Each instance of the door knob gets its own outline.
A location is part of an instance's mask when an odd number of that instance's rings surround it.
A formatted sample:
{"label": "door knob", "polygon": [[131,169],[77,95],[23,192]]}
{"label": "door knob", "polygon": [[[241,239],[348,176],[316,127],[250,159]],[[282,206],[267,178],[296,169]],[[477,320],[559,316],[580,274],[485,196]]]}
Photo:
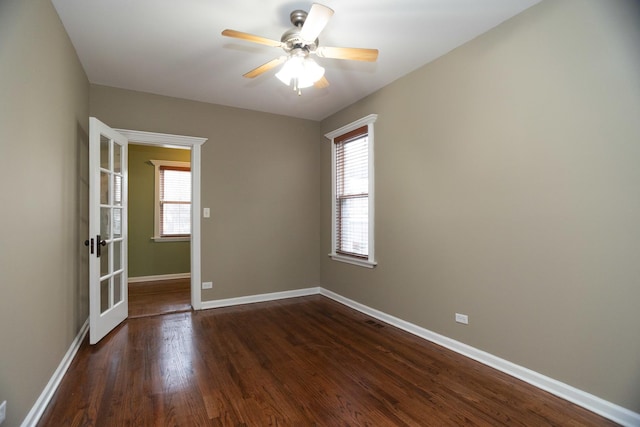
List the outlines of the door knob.
{"label": "door knob", "polygon": [[101,236],[99,235],[96,236],[97,243],[96,248],[97,246],[97,257],[100,257],[101,255],[101,247],[106,246],[106,241],[101,239]]}

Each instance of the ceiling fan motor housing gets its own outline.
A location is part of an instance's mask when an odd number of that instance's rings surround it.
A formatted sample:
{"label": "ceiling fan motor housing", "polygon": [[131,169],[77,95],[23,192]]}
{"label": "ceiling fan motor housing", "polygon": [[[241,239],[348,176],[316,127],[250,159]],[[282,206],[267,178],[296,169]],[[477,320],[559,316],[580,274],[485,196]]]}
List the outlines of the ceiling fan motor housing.
{"label": "ceiling fan motor housing", "polygon": [[284,45],[283,48],[285,52],[290,53],[296,49],[300,49],[308,53],[316,50],[319,43],[319,38],[312,42],[303,40],[300,36],[301,29],[308,15],[307,11],[299,10],[294,10],[290,15],[290,19],[294,27],[286,31],[281,37],[281,41]]}

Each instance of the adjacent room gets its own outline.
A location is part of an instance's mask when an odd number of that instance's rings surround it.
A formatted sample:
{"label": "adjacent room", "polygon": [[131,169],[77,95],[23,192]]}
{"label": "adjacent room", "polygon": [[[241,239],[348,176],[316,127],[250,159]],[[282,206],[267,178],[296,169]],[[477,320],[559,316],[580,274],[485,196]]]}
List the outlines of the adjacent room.
{"label": "adjacent room", "polygon": [[130,144],[128,148],[128,222],[129,228],[127,248],[128,303],[129,309],[128,318],[132,318],[190,310],[190,214],[191,189],[190,176],[190,150],[154,145],[149,146]]}
{"label": "adjacent room", "polygon": [[[376,0],[293,2],[278,0],[238,2],[163,1],[0,0],[0,170],[5,192],[0,249],[0,426],[54,425],[640,425],[640,226],[640,3],[635,0]],[[150,181],[166,170],[189,174],[185,196],[164,197]],[[160,312],[144,312],[149,303],[151,293],[168,302]],[[153,286],[169,281],[169,292]]]}

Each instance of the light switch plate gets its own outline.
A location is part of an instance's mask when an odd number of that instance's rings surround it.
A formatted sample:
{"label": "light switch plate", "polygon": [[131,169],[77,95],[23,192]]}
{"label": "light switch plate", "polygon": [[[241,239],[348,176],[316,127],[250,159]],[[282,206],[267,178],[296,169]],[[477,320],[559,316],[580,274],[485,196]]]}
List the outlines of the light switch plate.
{"label": "light switch plate", "polygon": [[457,313],[455,313],[455,321],[458,323],[465,324],[469,324],[468,315]]}
{"label": "light switch plate", "polygon": [[205,218],[209,218],[210,216],[210,208],[203,208],[203,217]]}

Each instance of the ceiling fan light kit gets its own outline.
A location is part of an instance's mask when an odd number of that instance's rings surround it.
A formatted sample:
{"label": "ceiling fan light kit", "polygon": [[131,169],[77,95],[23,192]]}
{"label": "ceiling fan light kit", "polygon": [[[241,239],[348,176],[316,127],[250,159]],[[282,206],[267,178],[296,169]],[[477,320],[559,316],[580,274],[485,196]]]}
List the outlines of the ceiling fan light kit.
{"label": "ceiling fan light kit", "polygon": [[294,26],[283,34],[280,42],[255,35],[227,29],[222,32],[223,36],[236,38],[269,46],[282,48],[287,55],[268,62],[244,74],[248,78],[254,78],[284,62],[276,77],[285,84],[291,87],[301,96],[301,89],[314,85],[320,89],[330,85],[324,75],[325,69],[308,56],[315,53],[318,57],[376,62],[378,54],[376,49],[345,48],[333,47],[319,47],[318,37],[327,24],[334,12],[331,8],[320,4],[314,3],[308,13],[301,10],[295,10],[290,15],[290,20]]}
{"label": "ceiling fan light kit", "polygon": [[324,76],[325,69],[317,64],[313,59],[300,55],[294,55],[289,57],[278,73],[275,76],[287,86],[292,86],[294,91],[297,91],[300,96],[301,93],[300,89],[310,87]]}

